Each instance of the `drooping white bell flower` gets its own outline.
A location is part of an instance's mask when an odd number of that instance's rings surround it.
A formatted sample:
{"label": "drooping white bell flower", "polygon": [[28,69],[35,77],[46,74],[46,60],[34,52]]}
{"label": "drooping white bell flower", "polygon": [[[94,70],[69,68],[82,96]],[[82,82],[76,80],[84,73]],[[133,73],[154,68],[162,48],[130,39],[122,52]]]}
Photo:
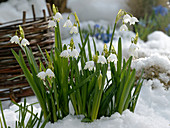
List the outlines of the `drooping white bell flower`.
{"label": "drooping white bell flower", "polygon": [[21,42],[22,47],[23,46],[30,45],[29,41],[27,39],[23,38]]}
{"label": "drooping white bell flower", "polygon": [[139,20],[135,17],[131,17],[130,21],[130,25],[134,25],[136,23],[134,22],[139,22]]}
{"label": "drooping white bell flower", "polygon": [[12,43],[16,43],[16,44],[20,42],[19,39],[20,38],[16,35],[14,36],[10,39],[11,44]]}
{"label": "drooping white bell flower", "polygon": [[55,19],[53,20],[57,20],[55,21],[60,22],[61,19],[63,19],[62,15],[60,14],[62,13],[57,12],[53,18]]}
{"label": "drooping white bell flower", "polygon": [[128,29],[128,27],[124,24],[120,27],[120,31],[127,31]]}
{"label": "drooping white bell flower", "polygon": [[65,50],[60,53],[60,57],[69,58],[70,55],[69,54],[68,50]]}
{"label": "drooping white bell flower", "polygon": [[76,24],[74,24],[71,29],[70,32],[70,34],[74,33],[77,34],[78,33],[78,29]]}
{"label": "drooping white bell flower", "polygon": [[107,63],[106,58],[104,56],[100,55],[99,57],[98,55],[98,59],[97,63],[99,63],[103,64]]}
{"label": "drooping white bell flower", "polygon": [[139,48],[136,44],[132,43],[131,44],[129,48],[129,55],[136,57],[138,56],[138,54],[136,50]]}
{"label": "drooping white bell flower", "polygon": [[56,25],[56,22],[53,20],[49,20],[48,23],[48,28],[53,27],[57,26]]}
{"label": "drooping white bell flower", "polygon": [[42,71],[37,74],[37,75],[40,79],[45,80],[46,74],[44,71]]}
{"label": "drooping white bell flower", "polygon": [[52,70],[48,68],[46,71],[46,75],[50,77],[55,77],[55,76]]}
{"label": "drooping white bell flower", "polygon": [[111,53],[108,58],[107,57],[108,62],[112,62],[116,60],[117,60],[117,56],[116,55]]}
{"label": "drooping white bell flower", "polygon": [[70,52],[70,56],[74,57],[78,57],[79,55],[78,51],[75,49],[74,49]]}
{"label": "drooping white bell flower", "polygon": [[73,25],[70,19],[66,19],[68,20],[64,23],[63,27],[67,27],[71,28]]}
{"label": "drooping white bell flower", "polygon": [[90,61],[86,62],[86,64],[84,68],[85,70],[88,69],[89,71],[93,70],[94,66],[94,61]]}
{"label": "drooping white bell flower", "polygon": [[123,16],[123,22],[126,23],[130,22],[131,18],[132,17],[128,14],[127,14]]}

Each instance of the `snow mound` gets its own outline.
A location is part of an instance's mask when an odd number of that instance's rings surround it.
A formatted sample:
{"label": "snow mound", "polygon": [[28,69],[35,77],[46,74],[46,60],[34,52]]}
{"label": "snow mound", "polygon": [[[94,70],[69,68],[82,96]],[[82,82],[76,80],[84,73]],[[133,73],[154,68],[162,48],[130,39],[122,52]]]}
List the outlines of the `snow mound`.
{"label": "snow mound", "polygon": [[148,35],[148,42],[147,42],[149,47],[153,49],[160,49],[169,50],[170,48],[170,37],[164,33],[160,31],[156,31]]}
{"label": "snow mound", "polygon": [[164,83],[164,85],[170,85],[170,59],[169,61],[168,57],[157,54],[154,54],[149,57],[141,58],[134,60],[133,59],[132,68],[137,70],[137,75],[140,75],[142,70],[144,70],[144,75],[142,76],[146,79],[152,79],[156,78],[157,79],[162,83]]}

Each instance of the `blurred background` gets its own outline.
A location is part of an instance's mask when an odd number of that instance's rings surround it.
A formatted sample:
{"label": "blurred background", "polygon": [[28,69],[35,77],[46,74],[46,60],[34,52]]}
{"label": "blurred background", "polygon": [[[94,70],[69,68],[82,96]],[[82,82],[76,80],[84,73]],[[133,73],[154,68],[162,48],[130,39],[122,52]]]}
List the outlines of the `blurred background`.
{"label": "blurred background", "polygon": [[147,35],[152,32],[156,30],[158,30],[162,31],[167,34],[170,35],[170,15],[169,11],[170,7],[170,1],[168,0],[0,0],[0,22],[1,24],[5,22],[23,18],[22,17],[22,11],[26,11],[27,13],[26,17],[28,18],[32,18],[32,16],[31,5],[34,4],[35,8],[36,16],[43,16],[42,9],[45,9],[47,12],[46,3],[50,3],[50,5],[55,4],[59,9],[61,13],[76,12],[77,12],[81,22],[86,21],[92,20],[93,21],[97,21],[104,20],[111,24],[113,24],[116,16],[119,9],[125,9],[125,10],[130,12],[140,20],[139,24],[136,26],[139,31],[141,39],[145,40],[146,42],[147,38]]}

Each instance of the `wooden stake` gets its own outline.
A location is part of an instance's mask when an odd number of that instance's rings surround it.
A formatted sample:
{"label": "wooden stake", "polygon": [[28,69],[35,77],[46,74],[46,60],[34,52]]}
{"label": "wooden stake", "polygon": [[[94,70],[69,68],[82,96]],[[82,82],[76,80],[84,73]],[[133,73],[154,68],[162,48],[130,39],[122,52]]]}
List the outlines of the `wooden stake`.
{"label": "wooden stake", "polygon": [[44,20],[47,21],[47,19],[45,9],[43,9]]}
{"label": "wooden stake", "polygon": [[34,5],[32,5],[32,9],[33,17],[34,21],[36,21],[36,17]]}
{"label": "wooden stake", "polygon": [[53,16],[53,15],[50,3],[45,4],[47,5],[48,12],[50,17]]}
{"label": "wooden stake", "polygon": [[26,11],[23,11],[23,24],[27,23],[26,22]]}

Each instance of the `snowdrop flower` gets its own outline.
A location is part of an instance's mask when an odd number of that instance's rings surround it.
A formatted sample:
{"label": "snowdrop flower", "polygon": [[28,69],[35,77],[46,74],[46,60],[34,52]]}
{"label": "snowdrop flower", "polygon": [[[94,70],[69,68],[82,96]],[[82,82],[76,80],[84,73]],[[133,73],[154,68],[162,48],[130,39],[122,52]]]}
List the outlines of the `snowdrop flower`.
{"label": "snowdrop flower", "polygon": [[124,24],[120,27],[120,31],[127,31],[128,29],[128,27]]}
{"label": "snowdrop flower", "polygon": [[73,26],[71,20],[68,18],[66,22],[64,23],[63,27],[67,27],[71,28]]}
{"label": "snowdrop flower", "polygon": [[62,13],[57,12],[54,17],[55,21],[56,19],[58,23],[61,19],[63,19],[62,15],[60,14]]}
{"label": "snowdrop flower", "polygon": [[14,36],[10,39],[11,44],[12,43],[17,43],[15,44],[19,43],[19,37],[16,35]]}
{"label": "snowdrop flower", "polygon": [[97,63],[99,63],[103,64],[107,63],[106,58],[103,56],[98,56],[98,60]]}
{"label": "snowdrop flower", "polygon": [[86,62],[86,64],[84,68],[85,70],[88,69],[89,71],[93,70],[94,66],[94,61],[90,61]]}
{"label": "snowdrop flower", "polygon": [[130,22],[131,18],[132,17],[128,14],[127,14],[123,16],[123,22],[126,23]]}
{"label": "snowdrop flower", "polygon": [[69,58],[70,55],[69,54],[67,50],[65,50],[61,52],[60,57]]}
{"label": "snowdrop flower", "polygon": [[133,43],[132,42],[129,48],[129,54],[133,56],[136,56],[137,58],[137,54],[136,49],[138,49],[137,45]]}
{"label": "snowdrop flower", "polygon": [[26,46],[26,45],[30,45],[29,41],[27,39],[23,38],[21,42],[21,45]]}
{"label": "snowdrop flower", "polygon": [[107,57],[108,62],[114,62],[112,61],[117,60],[117,56],[116,55],[111,53],[108,58]]}
{"label": "snowdrop flower", "polygon": [[48,23],[48,28],[53,27],[57,26],[56,25],[56,22],[52,20],[49,20]]}
{"label": "snowdrop flower", "polygon": [[45,80],[46,74],[44,71],[42,71],[37,74],[37,75],[40,79]]}
{"label": "snowdrop flower", "polygon": [[135,17],[131,17],[130,21],[130,25],[134,24],[133,25],[136,23],[134,22],[139,22],[137,18]]}
{"label": "snowdrop flower", "polygon": [[77,34],[78,33],[78,29],[76,24],[74,24],[71,29],[70,32],[70,34],[74,33]]}
{"label": "snowdrop flower", "polygon": [[46,75],[50,77],[55,77],[55,76],[52,70],[48,68],[46,71]]}
{"label": "snowdrop flower", "polygon": [[79,55],[78,51],[75,49],[74,49],[70,52],[70,56],[74,57],[78,57]]}

